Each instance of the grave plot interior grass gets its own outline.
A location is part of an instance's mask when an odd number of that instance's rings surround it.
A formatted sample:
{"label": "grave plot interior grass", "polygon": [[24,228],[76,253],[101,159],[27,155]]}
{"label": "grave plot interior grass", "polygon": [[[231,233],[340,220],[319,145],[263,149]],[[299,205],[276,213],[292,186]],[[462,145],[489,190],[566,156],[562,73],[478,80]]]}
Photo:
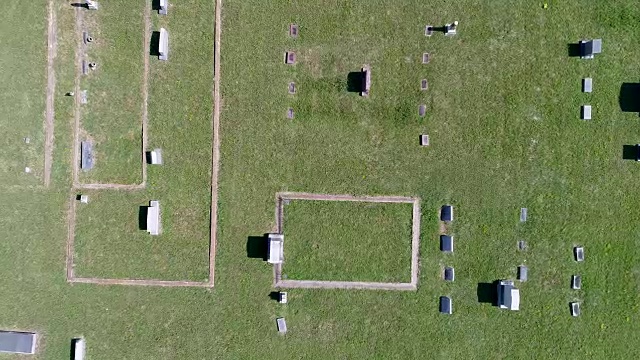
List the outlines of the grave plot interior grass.
{"label": "grave plot interior grass", "polygon": [[100,4],[100,11],[83,11],[83,27],[95,41],[83,46],[87,55],[86,60],[97,64],[96,70],[88,70],[88,75],[81,75],[80,88],[88,91],[88,103],[81,106],[81,127],[80,140],[93,140],[94,167],[90,172],[79,172],[81,182],[89,183],[94,182],[107,183],[136,184],[142,182],[142,127],[144,56],[148,56],[148,49],[143,42],[144,34],[144,13],[145,1],[132,2],[120,0]]}
{"label": "grave plot interior grass", "polygon": [[387,282],[410,282],[412,204],[371,203],[359,202],[325,201],[291,200],[284,208],[285,260],[282,273],[292,280],[321,280]]}
{"label": "grave plot interior grass", "polygon": [[[89,204],[77,204],[76,219],[75,253],[74,255],[76,277],[121,278],[204,281],[208,279],[208,247],[209,233],[207,225],[209,220],[206,202],[199,206],[195,206],[191,203],[176,201],[180,196],[170,197],[165,193],[160,195],[151,191],[123,192],[103,190],[82,192],[90,197]],[[148,206],[151,199],[161,199],[161,211],[162,233],[158,236],[151,236],[145,230],[146,218],[140,208]]]}

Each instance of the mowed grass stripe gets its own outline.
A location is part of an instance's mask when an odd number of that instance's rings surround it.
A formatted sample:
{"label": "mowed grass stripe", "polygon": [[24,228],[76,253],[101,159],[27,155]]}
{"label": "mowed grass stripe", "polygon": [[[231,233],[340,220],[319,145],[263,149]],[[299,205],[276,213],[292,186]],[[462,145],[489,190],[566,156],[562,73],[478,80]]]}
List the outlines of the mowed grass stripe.
{"label": "mowed grass stripe", "polygon": [[86,183],[107,183],[136,184],[142,182],[142,122],[144,57],[147,52],[146,45],[143,49],[144,25],[144,8],[149,5],[145,2],[135,2],[116,0],[100,5],[100,11],[83,11],[83,26],[94,39],[93,43],[84,46],[87,54],[86,61],[97,63],[97,69],[81,76],[81,89],[86,89],[88,94],[88,103],[81,106],[81,125],[80,140],[91,139],[94,143],[94,169],[89,172],[80,172],[80,181]]}
{"label": "mowed grass stripe", "polygon": [[[3,135],[0,139],[0,186],[35,186],[41,183],[43,174],[44,138],[43,124],[45,105],[47,39],[46,35],[47,23],[47,6],[24,6],[19,2],[14,1],[4,5],[0,17],[0,48],[4,49],[0,53],[0,109],[0,131]],[[24,174],[27,166],[33,169],[30,174]],[[30,144],[25,144],[24,137],[30,137]]]}

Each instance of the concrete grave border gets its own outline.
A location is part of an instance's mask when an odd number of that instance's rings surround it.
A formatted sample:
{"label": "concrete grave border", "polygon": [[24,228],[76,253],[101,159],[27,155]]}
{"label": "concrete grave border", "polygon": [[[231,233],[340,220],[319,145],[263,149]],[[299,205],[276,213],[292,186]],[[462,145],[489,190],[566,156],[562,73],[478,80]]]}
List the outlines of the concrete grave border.
{"label": "concrete grave border", "polygon": [[396,196],[364,196],[342,195],[289,192],[278,192],[276,196],[275,212],[276,216],[276,232],[283,233],[283,225],[284,203],[290,200],[348,201],[357,202],[390,203],[406,203],[413,204],[412,219],[411,264],[411,281],[407,283],[395,282],[397,283],[373,282],[339,281],[295,280],[282,280],[282,264],[274,264],[274,278],[273,287],[278,288],[311,288],[334,289],[359,289],[382,290],[396,290],[413,291],[417,290],[419,270],[420,222],[421,215],[420,198]]}

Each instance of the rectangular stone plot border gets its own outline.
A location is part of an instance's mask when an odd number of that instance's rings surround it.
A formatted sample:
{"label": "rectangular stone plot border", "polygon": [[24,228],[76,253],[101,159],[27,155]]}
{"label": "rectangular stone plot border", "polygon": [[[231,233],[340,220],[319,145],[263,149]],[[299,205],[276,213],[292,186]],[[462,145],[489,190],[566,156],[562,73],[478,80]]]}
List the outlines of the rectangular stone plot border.
{"label": "rectangular stone plot border", "polygon": [[396,290],[413,291],[417,290],[419,271],[420,221],[421,214],[419,198],[398,196],[361,196],[305,193],[291,192],[278,192],[276,196],[275,214],[276,218],[276,232],[283,233],[283,223],[284,205],[291,200],[349,201],[356,202],[391,203],[406,203],[413,204],[412,219],[411,264],[411,281],[407,283],[362,282],[350,281],[327,281],[305,280],[282,280],[282,264],[274,264],[274,278],[273,287],[278,288],[311,288],[334,289],[359,289],[382,290]]}

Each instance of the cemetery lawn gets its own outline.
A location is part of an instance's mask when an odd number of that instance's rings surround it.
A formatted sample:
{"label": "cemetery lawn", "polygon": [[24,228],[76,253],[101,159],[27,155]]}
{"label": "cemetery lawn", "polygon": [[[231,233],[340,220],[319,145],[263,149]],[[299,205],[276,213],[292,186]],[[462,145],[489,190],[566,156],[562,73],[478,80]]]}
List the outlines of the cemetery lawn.
{"label": "cemetery lawn", "polygon": [[[633,359],[639,357],[640,319],[638,308],[640,212],[634,192],[640,169],[635,161],[623,160],[623,145],[639,143],[638,113],[621,112],[619,97],[622,82],[638,83],[640,64],[640,9],[634,1],[616,0],[591,4],[576,0],[549,3],[549,8],[524,0],[505,2],[392,0],[295,2],[244,0],[223,1],[222,63],[221,162],[215,287],[211,289],[108,286],[66,283],[64,266],[71,165],[73,111],[65,97],[56,96],[56,142],[51,189],[12,187],[15,183],[31,185],[12,175],[1,175],[0,207],[2,296],[3,329],[37,330],[40,335],[38,359],[68,359],[70,338],[85,336],[90,359],[276,359],[287,353],[307,359],[344,358],[424,358],[433,359],[556,358]],[[273,268],[247,254],[247,238],[274,231],[275,194],[283,190],[338,194],[415,196],[421,198],[420,278],[417,291],[290,290],[287,306],[272,301]],[[135,246],[144,245],[136,230],[135,208],[156,197],[170,216],[185,218],[171,206],[191,206],[200,215],[209,204],[212,60],[214,3],[192,0],[174,4],[166,18],[152,14],[152,30],[165,25],[171,34],[169,62],[163,64],[150,57],[149,94],[149,148],[163,147],[165,166],[149,168],[149,193],[90,193],[99,212],[78,214],[120,222],[99,234],[79,223],[81,238],[94,242],[110,237],[125,229]],[[17,85],[36,95],[31,109],[5,98],[1,124],[17,129],[26,124],[12,121],[19,114],[40,130],[44,105],[45,8],[23,8],[21,1],[9,0],[8,28],[25,34],[16,45],[41,52],[5,51],[0,59],[26,67],[31,60],[37,64]],[[63,92],[73,86],[74,8],[57,2],[59,41],[56,90]],[[480,301],[491,295],[483,284],[514,277],[517,265],[529,267],[529,281],[515,285],[521,289],[521,311],[502,311]],[[113,249],[114,263],[79,270],[155,276],[150,267],[134,260],[154,257],[137,246],[135,254]],[[455,253],[443,255],[438,248],[438,208],[445,203],[454,204],[456,219],[445,231],[455,236]],[[201,240],[209,230],[206,220],[198,217],[180,237],[156,238],[170,249],[192,246],[183,238],[192,234],[206,257]],[[603,39],[603,53],[588,61],[568,57],[568,44],[593,37]],[[367,100],[348,90],[348,75],[366,64],[372,65],[371,95]],[[198,249],[191,264],[178,252],[176,264],[164,273],[176,277],[182,271],[199,281],[204,271]],[[460,20],[459,35],[424,37],[425,24],[439,25]],[[452,296],[453,315],[440,315],[437,310],[438,296]],[[579,121],[579,106],[593,105],[593,121]],[[141,23],[130,33],[142,61]],[[440,280],[443,266],[456,267],[455,283]],[[285,316],[289,330],[286,336],[278,335],[274,319]],[[296,66],[285,66],[283,54],[291,49],[299,54]],[[593,77],[594,93],[580,93],[581,78]],[[573,262],[572,247],[585,246],[585,263]],[[295,22],[301,27],[298,40],[287,38],[288,24]],[[572,274],[583,275],[583,290],[570,290]],[[569,301],[581,301],[581,317],[570,317]],[[5,154],[22,152],[17,145],[0,144]],[[419,147],[421,133],[430,134],[431,146]],[[528,207],[528,222],[519,223],[519,208]],[[111,175],[133,181],[123,170],[121,165]],[[299,86],[297,95],[286,94],[290,80]],[[432,53],[430,65],[420,64],[423,51]],[[418,118],[418,104],[427,104],[427,116]],[[429,79],[429,91],[420,92],[420,79]],[[289,106],[297,111],[294,121],[284,117]],[[527,240],[527,251],[517,251],[517,240]],[[116,209],[103,208],[102,200],[119,205]],[[126,3],[132,14],[143,6]],[[359,220],[357,210],[343,220]],[[360,234],[348,234],[350,242],[358,242]]]}
{"label": "cemetery lawn", "polygon": [[381,203],[293,200],[284,207],[285,261],[283,265],[283,273],[291,280],[371,281],[376,282],[410,282],[412,210],[414,204],[396,203]]}

